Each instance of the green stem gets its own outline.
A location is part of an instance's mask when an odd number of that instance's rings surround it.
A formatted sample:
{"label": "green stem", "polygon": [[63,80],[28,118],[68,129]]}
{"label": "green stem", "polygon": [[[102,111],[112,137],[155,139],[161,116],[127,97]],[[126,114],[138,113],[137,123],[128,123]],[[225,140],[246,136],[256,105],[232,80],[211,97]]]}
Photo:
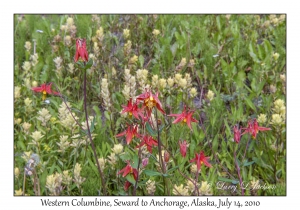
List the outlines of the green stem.
{"label": "green stem", "polygon": [[101,178],[101,182],[103,190],[103,194],[106,195],[106,189],[105,185],[104,174],[103,174],[101,169],[100,166],[97,156],[95,146],[93,142],[90,130],[89,125],[88,117],[87,108],[86,85],[86,69],[84,72],[84,106],[86,122],[87,126],[88,136],[90,140],[94,156],[96,160],[97,166],[99,173],[99,174]]}

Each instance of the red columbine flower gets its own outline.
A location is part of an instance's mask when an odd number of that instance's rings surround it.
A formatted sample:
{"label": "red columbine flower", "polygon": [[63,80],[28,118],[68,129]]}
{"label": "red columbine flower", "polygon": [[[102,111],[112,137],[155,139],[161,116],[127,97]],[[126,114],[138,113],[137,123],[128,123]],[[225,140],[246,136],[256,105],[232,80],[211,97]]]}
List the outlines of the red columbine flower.
{"label": "red columbine flower", "polygon": [[45,83],[43,84],[39,87],[35,87],[31,89],[35,92],[42,92],[43,94],[42,99],[45,100],[48,93],[49,94],[60,95],[60,93],[56,92],[51,90],[52,83],[49,83],[48,85]]}
{"label": "red columbine flower", "polygon": [[186,140],[182,141],[179,141],[180,148],[180,152],[183,157],[187,156],[186,155],[186,153],[188,145],[186,141]]}
{"label": "red columbine flower", "polygon": [[189,161],[192,162],[196,162],[197,166],[197,170],[199,171],[201,167],[202,163],[204,163],[207,167],[211,167],[211,165],[208,161],[209,157],[205,157],[204,153],[202,150],[201,153],[198,154],[198,153],[195,154],[195,158]]}
{"label": "red columbine flower", "polygon": [[128,189],[131,185],[132,184],[128,181],[126,181],[124,185],[124,190],[127,191]]}
{"label": "red columbine flower", "polygon": [[235,125],[233,129],[234,133],[234,140],[237,144],[238,143],[240,142],[241,134],[241,129],[239,129],[238,125]]}
{"label": "red columbine flower", "polygon": [[246,133],[250,133],[255,140],[256,138],[256,134],[257,136],[258,131],[262,131],[271,130],[271,128],[261,127],[258,125],[258,123],[256,119],[252,120],[251,119],[248,123],[248,127],[246,128],[241,128],[246,130],[240,135],[242,135]]}
{"label": "red columbine flower", "polygon": [[132,125],[134,126],[128,125],[127,129],[124,131],[116,135],[116,137],[118,137],[126,135],[126,141],[128,145],[136,135],[138,137],[140,136],[137,131],[138,128],[137,125]]}
{"label": "red columbine flower", "polygon": [[143,147],[141,146],[145,145],[147,146],[147,150],[151,153],[152,153],[152,147],[153,145],[157,146],[158,144],[158,142],[151,137],[153,136],[144,135],[142,139],[142,142],[135,148]]}
{"label": "red columbine flower", "polygon": [[86,47],[86,40],[84,39],[78,38],[76,41],[76,51],[74,59],[76,63],[80,57],[84,62],[86,62],[88,61],[88,53]]}
{"label": "red columbine flower", "polygon": [[133,115],[135,118],[139,119],[139,115],[138,117],[140,110],[138,108],[137,103],[132,103],[132,99],[131,97],[127,104],[127,106],[123,105],[122,104],[123,109],[121,113],[123,114],[124,113],[128,112],[130,117]]}
{"label": "red columbine flower", "polygon": [[137,96],[136,100],[139,101],[143,101],[143,106],[142,108],[146,107],[147,116],[149,117],[151,116],[152,108],[155,107],[161,112],[164,114],[165,114],[165,112],[162,108],[162,105],[158,98],[158,92],[154,95],[148,90],[147,89],[144,93],[138,96]]}
{"label": "red columbine flower", "polygon": [[172,122],[174,123],[178,123],[180,122],[187,123],[187,124],[192,131],[191,122],[197,122],[197,120],[193,118],[192,117],[192,116],[194,112],[195,111],[188,111],[187,113],[186,108],[184,105],[184,109],[181,114],[173,114],[167,115],[173,117],[178,117]]}
{"label": "red columbine flower", "polygon": [[137,177],[138,173],[137,169],[133,168],[131,167],[133,166],[131,166],[129,161],[125,161],[127,162],[127,166],[126,166],[121,170],[117,173],[119,174],[123,173],[122,177],[123,176],[124,177],[128,175],[129,174],[133,174],[134,179],[137,180]]}

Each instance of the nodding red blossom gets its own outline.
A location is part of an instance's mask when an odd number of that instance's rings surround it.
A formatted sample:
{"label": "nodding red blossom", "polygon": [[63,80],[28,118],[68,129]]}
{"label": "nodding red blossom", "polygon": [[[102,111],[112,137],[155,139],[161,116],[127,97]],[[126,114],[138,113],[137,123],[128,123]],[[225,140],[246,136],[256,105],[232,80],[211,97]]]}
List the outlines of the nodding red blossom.
{"label": "nodding red blossom", "polygon": [[88,53],[86,47],[86,40],[84,39],[78,38],[76,41],[76,51],[74,59],[75,63],[76,62],[81,58],[84,62],[87,62],[88,60]]}
{"label": "nodding red blossom", "polygon": [[121,113],[123,114],[127,112],[128,112],[129,116],[132,117],[132,115],[137,119],[139,119],[139,115],[140,111],[138,108],[137,103],[133,103],[132,100],[132,99],[131,97],[127,104],[127,105],[128,106],[122,105],[123,109]]}
{"label": "nodding red blossom", "polygon": [[153,136],[145,135],[144,135],[141,142],[136,148],[142,147],[142,146],[146,145],[147,149],[151,154],[152,152],[152,147],[153,145],[157,146],[158,144],[158,142],[151,137]]}
{"label": "nodding red blossom", "polygon": [[42,99],[45,100],[48,93],[49,94],[60,95],[60,93],[56,92],[51,90],[52,83],[47,84],[45,83],[41,85],[42,86],[32,88],[33,91],[36,92],[42,92],[43,94]]}
{"label": "nodding red blossom", "polygon": [[125,177],[129,174],[133,174],[134,179],[137,180],[137,177],[138,173],[137,169],[133,168],[130,164],[130,161],[127,160],[127,162],[126,160],[127,164],[123,169],[118,172],[118,174],[122,174],[123,172],[123,175],[121,176]]}
{"label": "nodding red blossom", "polygon": [[124,190],[127,191],[131,185],[132,184],[128,181],[126,181],[124,185]]}
{"label": "nodding red blossom", "polygon": [[237,143],[239,143],[241,138],[241,130],[238,125],[235,125],[233,129],[234,133],[234,141]]}
{"label": "nodding red blossom", "polygon": [[194,112],[195,111],[186,111],[186,106],[184,106],[184,108],[181,114],[173,114],[167,115],[173,117],[178,117],[172,122],[173,124],[181,122],[186,123],[187,123],[188,126],[192,131],[191,122],[197,122],[197,120],[193,118],[192,117],[192,116]]}
{"label": "nodding red blossom", "polygon": [[201,166],[204,162],[204,165],[208,166],[206,167],[211,167],[211,165],[208,161],[209,157],[205,157],[204,153],[202,150],[199,154],[197,153],[195,154],[195,158],[189,161],[192,162],[196,162],[197,166],[197,170],[199,171],[201,167]]}
{"label": "nodding red blossom", "polygon": [[261,128],[258,124],[257,120],[255,119],[248,121],[248,127],[246,128],[241,128],[245,130],[241,135],[245,134],[246,133],[250,133],[252,136],[252,138],[256,139],[256,134],[257,136],[258,131],[262,131],[271,130],[271,128],[262,127]]}
{"label": "nodding red blossom", "polygon": [[158,92],[154,95],[152,92],[146,89],[146,91],[138,96],[137,96],[136,100],[138,101],[142,101],[143,103],[142,109],[145,108],[146,108],[147,116],[150,118],[153,107],[156,107],[161,113],[165,114],[165,112],[162,108],[162,105],[158,98]]}
{"label": "nodding red blossom", "polygon": [[137,129],[138,129],[137,125],[132,125],[134,126],[128,125],[127,129],[124,131],[116,135],[116,137],[118,137],[126,135],[126,140],[127,144],[129,144],[135,136],[140,137],[140,133],[139,135]]}
{"label": "nodding red blossom", "polygon": [[187,156],[186,155],[186,153],[188,145],[186,141],[186,140],[182,141],[179,141],[180,148],[180,152],[183,157]]}

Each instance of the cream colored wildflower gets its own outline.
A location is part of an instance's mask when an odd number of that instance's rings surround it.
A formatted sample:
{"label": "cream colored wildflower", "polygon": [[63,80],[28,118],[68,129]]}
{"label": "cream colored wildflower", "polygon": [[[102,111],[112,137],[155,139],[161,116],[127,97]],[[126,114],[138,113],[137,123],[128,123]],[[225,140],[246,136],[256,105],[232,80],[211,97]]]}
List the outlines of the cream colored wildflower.
{"label": "cream colored wildflower", "polygon": [[25,85],[29,90],[31,87],[31,82],[29,77],[26,77],[24,80]]}
{"label": "cream colored wildflower", "polygon": [[84,144],[84,140],[80,138],[79,139],[80,135],[79,134],[75,134],[77,135],[73,135],[71,138],[72,140],[72,144],[71,142],[70,147],[77,148],[78,148],[82,145]]}
{"label": "cream colored wildflower", "polygon": [[156,29],[154,29],[152,33],[155,37],[156,36],[160,34],[160,31]]}
{"label": "cream colored wildflower", "polygon": [[50,120],[51,116],[48,110],[44,108],[38,112],[39,116],[36,118],[41,121],[42,125],[42,126],[46,126],[48,121]]}
{"label": "cream colored wildflower", "polygon": [[126,85],[124,85],[124,87],[122,91],[122,92],[124,96],[127,101],[130,99],[130,87],[129,87]]}
{"label": "cream colored wildflower", "polygon": [[65,35],[64,41],[65,45],[69,47],[70,45],[71,47],[72,43],[71,36],[67,35],[66,37]]}
{"label": "cream colored wildflower", "polygon": [[283,119],[282,119],[281,115],[277,114],[273,114],[272,117],[272,119],[270,123],[274,125],[281,125],[283,123]]}
{"label": "cream colored wildflower", "polygon": [[67,69],[72,75],[74,72],[74,70],[75,68],[73,63],[69,63],[68,65],[68,69]]}
{"label": "cream colored wildflower", "polygon": [[25,121],[22,125],[22,127],[24,130],[27,135],[31,126],[31,124],[26,122]]}
{"label": "cream colored wildflower", "polygon": [[98,39],[101,43],[104,37],[104,31],[102,27],[100,27],[96,32],[97,39]]}
{"label": "cream colored wildflower", "polygon": [[69,171],[68,170],[64,170],[62,176],[62,183],[66,185],[70,185],[72,180],[72,178],[69,174]]}
{"label": "cream colored wildflower", "polygon": [[[96,124],[97,126],[97,122],[95,121],[94,120],[94,116],[89,116],[88,119],[88,123],[90,128],[91,128],[93,121],[95,126]],[[82,129],[87,130],[87,125],[86,121],[82,122],[81,125]]]}
{"label": "cream colored wildflower", "polygon": [[111,153],[108,157],[108,162],[113,169],[114,167],[117,163],[118,158],[117,157],[115,153]]}
{"label": "cream colored wildflower", "polygon": [[130,54],[132,45],[132,43],[129,39],[124,45],[124,51],[125,57]]}
{"label": "cream colored wildflower", "polygon": [[146,82],[147,84],[148,70],[146,69],[138,69],[136,73],[136,77],[141,91],[144,91],[145,90]]}
{"label": "cream colored wildflower", "polygon": [[261,124],[264,124],[267,120],[266,115],[264,114],[260,114],[257,119],[257,122]]}
{"label": "cream colored wildflower", "polygon": [[33,81],[31,85],[33,86],[31,87],[37,87],[38,85],[37,81]]}
{"label": "cream colored wildflower", "polygon": [[153,181],[149,179],[146,183],[146,188],[148,195],[149,195],[153,196],[156,190],[156,185],[155,181]]}
{"label": "cream colored wildflower", "polygon": [[189,93],[190,93],[191,98],[195,98],[193,97],[197,96],[197,89],[193,87],[194,88],[191,88]]}
{"label": "cream colored wildflower", "polygon": [[170,76],[167,80],[168,85],[170,88],[173,87],[174,83],[174,78],[173,80]]}
{"label": "cream colored wildflower", "polygon": [[86,179],[80,176],[81,169],[81,165],[77,163],[76,163],[73,174],[74,174],[74,178],[73,180],[77,187],[80,188],[80,186],[85,180]]}
{"label": "cream colored wildflower", "polygon": [[286,82],[286,78],[285,74],[281,74],[280,77],[280,79],[283,81],[281,82]]}
{"label": "cream colored wildflower", "polygon": [[197,171],[197,166],[198,165],[194,164],[192,165],[191,165],[190,169],[191,173],[196,174],[198,170]]}
{"label": "cream colored wildflower", "polygon": [[282,99],[278,99],[274,102],[274,106],[273,111],[278,114],[279,114],[283,117],[285,118],[286,109],[285,104],[285,103]]}
{"label": "cream colored wildflower", "polygon": [[57,143],[58,147],[59,145],[59,150],[57,151],[64,153],[66,149],[70,146],[70,142],[68,140],[68,136],[62,135],[60,137],[60,142]]}
{"label": "cream colored wildflower", "polygon": [[38,62],[38,54],[36,53],[30,56],[31,64],[32,66],[36,66]]}
{"label": "cream colored wildflower", "polygon": [[232,15],[229,14],[225,15],[226,19],[229,20],[231,16]]}
{"label": "cream colored wildflower", "polygon": [[[103,171],[105,167],[106,159],[102,158],[98,158],[98,160],[101,170]],[[95,164],[96,166],[98,165],[96,164]]]}
{"label": "cream colored wildflower", "polygon": [[31,136],[35,142],[38,142],[42,137],[43,139],[44,135],[42,135],[40,131],[37,131],[33,132]]}
{"label": "cream colored wildflower", "polygon": [[177,85],[178,84],[182,78],[182,75],[178,73],[176,75],[175,73],[174,81]]}
{"label": "cream colored wildflower", "polygon": [[28,98],[27,98],[24,100],[25,106],[31,106],[32,100],[31,100]]}
{"label": "cream colored wildflower", "polygon": [[18,167],[14,168],[14,174],[16,178],[18,178],[20,173],[20,171]]}
{"label": "cream colored wildflower", "polygon": [[77,163],[76,164],[74,168],[74,175],[75,177],[79,177],[80,175],[81,169],[82,171],[81,164]]}
{"label": "cream colored wildflower", "polygon": [[19,124],[23,121],[22,120],[21,118],[17,118],[16,120],[15,118],[15,124]]}
{"label": "cream colored wildflower", "polygon": [[213,91],[209,90],[206,96],[210,101],[212,101],[214,97],[214,95]]}
{"label": "cream colored wildflower", "polygon": [[281,22],[285,21],[286,17],[287,16],[283,14],[279,16],[279,22]]}
{"label": "cream colored wildflower", "polygon": [[30,52],[30,51],[32,47],[32,46],[31,42],[27,41],[26,41],[24,46],[26,50],[26,51]]}
{"label": "cream colored wildflower", "polygon": [[63,61],[61,57],[56,57],[56,58],[52,60],[54,61],[56,68],[56,70],[60,70],[62,66],[61,67],[62,61]]}
{"label": "cream colored wildflower", "polygon": [[24,152],[21,157],[22,157],[25,162],[29,162],[27,161],[29,160],[32,153],[31,151],[27,152]]}
{"label": "cream colored wildflower", "polygon": [[24,61],[22,67],[23,69],[26,73],[29,72],[30,68],[31,70],[31,63],[29,61],[25,61],[25,63]]}
{"label": "cream colored wildflower", "polygon": [[185,78],[187,82],[187,88],[190,88],[192,85],[192,80],[189,73],[186,73],[185,76]]}
{"label": "cream colored wildflower", "polygon": [[153,88],[155,89],[158,85],[158,75],[153,75],[152,78],[152,82],[151,83]]}
{"label": "cream colored wildflower", "polygon": [[23,194],[23,192],[21,188],[19,190],[15,190],[15,194],[13,195],[18,196],[22,196]]}
{"label": "cream colored wildflower", "polygon": [[187,87],[187,80],[185,78],[181,78],[178,83],[178,86],[182,88],[182,89],[186,89]]}
{"label": "cream colored wildflower", "polygon": [[201,186],[199,190],[200,190],[201,195],[212,195],[211,187],[209,183],[206,181],[202,181],[201,184]]}
{"label": "cream colored wildflower", "polygon": [[62,190],[63,189],[61,185],[62,181],[62,175],[58,173],[53,174],[49,175],[48,174],[46,181],[46,188],[49,190],[50,194],[50,195],[54,195],[55,196],[59,195]]}
{"label": "cream colored wildflower", "polygon": [[[195,185],[192,181],[188,180],[187,179],[187,183],[185,184],[187,184],[186,188],[191,192],[194,192],[195,190]],[[199,184],[196,183],[197,187]]]}
{"label": "cream colored wildflower", "polygon": [[130,30],[128,29],[123,29],[123,35],[126,40],[130,35]]}
{"label": "cream colored wildflower", "polygon": [[166,79],[162,78],[160,80],[159,78],[158,85],[159,89],[162,90],[166,87],[167,83],[166,84]]}
{"label": "cream colored wildflower", "polygon": [[108,110],[109,110],[111,106],[110,95],[108,85],[108,80],[104,78],[102,78],[101,85],[101,95],[103,99],[105,109]]}
{"label": "cream colored wildflower", "polygon": [[195,63],[194,59],[190,59],[189,64],[188,62],[188,67],[194,67]]}
{"label": "cream colored wildflower", "polygon": [[68,16],[66,23],[67,21],[67,26],[70,27],[74,24],[74,22],[73,18],[69,17]]}
{"label": "cream colored wildflower", "polygon": [[275,61],[277,61],[280,55],[278,54],[280,53],[273,53],[273,55],[272,56]]}
{"label": "cream colored wildflower", "polygon": [[118,155],[119,154],[123,152],[123,148],[122,144],[115,144],[113,148],[112,149],[113,152]]}
{"label": "cream colored wildflower", "polygon": [[270,25],[270,21],[268,20],[266,20],[263,25],[263,27],[268,28]]}
{"label": "cream colored wildflower", "polygon": [[174,185],[173,192],[174,195],[188,196],[189,195],[188,190],[185,186],[184,188],[182,184],[178,186],[176,185]]}
{"label": "cream colored wildflower", "polygon": [[275,25],[273,26],[277,26],[279,22],[279,19],[278,18],[274,18],[270,21]]}
{"label": "cream colored wildflower", "polygon": [[129,63],[130,64],[136,64],[136,63],[138,60],[138,56],[134,55],[134,56],[130,58]]}

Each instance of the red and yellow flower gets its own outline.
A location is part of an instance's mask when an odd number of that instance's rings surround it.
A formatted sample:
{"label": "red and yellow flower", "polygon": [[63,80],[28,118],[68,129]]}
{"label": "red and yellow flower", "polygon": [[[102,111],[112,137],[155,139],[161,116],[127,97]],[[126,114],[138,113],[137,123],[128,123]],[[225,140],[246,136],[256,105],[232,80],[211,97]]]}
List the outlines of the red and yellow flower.
{"label": "red and yellow flower", "polygon": [[51,89],[52,83],[47,84],[45,83],[43,84],[42,85],[38,87],[34,87],[31,89],[35,92],[42,92],[43,95],[42,98],[44,101],[46,98],[47,94],[60,95],[60,93],[58,92],[56,92]]}

